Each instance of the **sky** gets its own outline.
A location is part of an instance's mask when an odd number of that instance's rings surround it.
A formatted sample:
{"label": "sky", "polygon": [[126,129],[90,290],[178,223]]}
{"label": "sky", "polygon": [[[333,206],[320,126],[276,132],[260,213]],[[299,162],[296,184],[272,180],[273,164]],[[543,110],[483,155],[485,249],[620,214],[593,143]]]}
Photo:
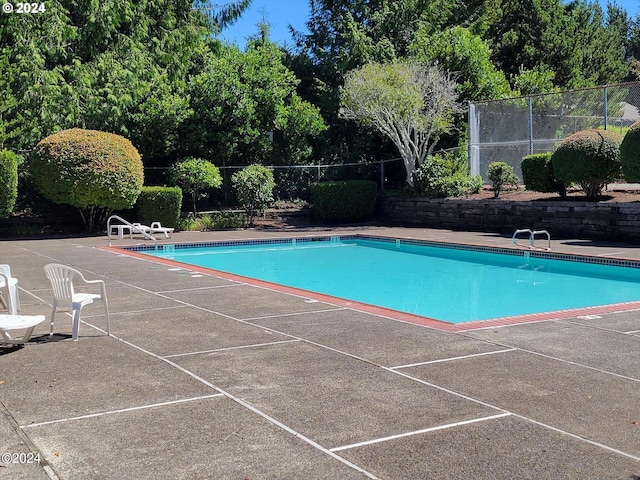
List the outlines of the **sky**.
{"label": "sky", "polygon": [[[224,31],[222,37],[228,41],[244,48],[248,37],[254,35],[259,31],[257,24],[265,19],[270,26],[270,37],[272,41],[280,45],[294,45],[288,29],[289,23],[296,29],[308,33],[305,24],[309,17],[309,0],[253,0],[252,5],[235,24]],[[633,19],[640,12],[640,0],[616,0],[615,3],[625,9]],[[598,0],[599,4],[606,10],[607,0]]]}

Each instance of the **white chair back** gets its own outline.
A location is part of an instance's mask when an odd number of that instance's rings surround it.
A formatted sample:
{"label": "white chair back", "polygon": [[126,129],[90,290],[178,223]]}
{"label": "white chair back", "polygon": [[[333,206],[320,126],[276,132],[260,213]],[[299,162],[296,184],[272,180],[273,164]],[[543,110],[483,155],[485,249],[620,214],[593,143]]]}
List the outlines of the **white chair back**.
{"label": "white chair back", "polygon": [[53,290],[54,298],[70,300],[73,298],[74,292],[73,280],[76,275],[82,275],[77,271],[64,265],[56,264],[47,264],[44,268],[47,277],[50,281]]}

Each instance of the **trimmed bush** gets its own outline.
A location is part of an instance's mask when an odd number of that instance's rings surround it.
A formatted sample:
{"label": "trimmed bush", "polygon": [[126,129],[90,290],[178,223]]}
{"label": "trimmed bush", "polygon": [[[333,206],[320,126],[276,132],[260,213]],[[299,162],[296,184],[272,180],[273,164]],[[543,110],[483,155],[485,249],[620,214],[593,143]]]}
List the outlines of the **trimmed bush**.
{"label": "trimmed bush", "polygon": [[160,222],[163,227],[167,227],[176,228],[180,217],[182,201],[182,190],[178,187],[143,186],[140,194],[136,203],[137,217],[140,223],[148,225],[154,222]]}
{"label": "trimmed bush", "polygon": [[131,208],[135,203],[143,184],[143,166],[140,155],[130,141],[121,136],[106,132],[78,129],[70,129],[48,136],[36,145],[31,158],[31,177],[36,188],[47,198],[55,203],[69,204],[79,209],[85,225],[89,231],[94,231],[103,223],[113,210],[121,210]]}
{"label": "trimmed bush", "polygon": [[594,130],[583,130],[564,139],[552,155],[553,170],[557,179],[567,184],[574,183],[579,184],[587,197],[595,197],[599,196],[605,184],[617,180],[621,175],[620,152],[621,135],[605,130]]}
{"label": "trimmed bush", "polygon": [[169,181],[181,187],[185,195],[190,195],[192,204],[192,212],[196,216],[196,201],[206,196],[206,191],[215,188],[219,188],[222,184],[222,178],[218,168],[213,164],[205,159],[193,158],[188,158],[174,164],[169,168],[168,173]]}
{"label": "trimmed bush", "polygon": [[322,221],[332,223],[357,221],[374,214],[377,195],[377,185],[374,181],[362,180],[354,180],[350,181],[342,181],[313,183],[310,187],[311,201],[314,216]]}
{"label": "trimmed bush", "polygon": [[519,180],[515,174],[512,166],[509,165],[504,162],[493,162],[489,164],[487,174],[488,178],[492,181],[494,196],[497,198],[504,187],[509,185],[513,187],[517,188]]}
{"label": "trimmed bush", "polygon": [[265,213],[264,211],[274,199],[273,194],[275,183],[272,171],[262,165],[256,164],[248,166],[232,175],[232,181],[238,200],[247,213],[248,221],[249,225],[252,226],[256,215]]}
{"label": "trimmed bush", "polygon": [[553,192],[557,192],[561,196],[566,196],[566,185],[555,178],[551,160],[552,152],[546,152],[523,156],[521,164],[521,169],[526,190],[546,193]]}
{"label": "trimmed bush", "polygon": [[620,146],[620,161],[623,175],[625,180],[633,183],[640,182],[640,119],[633,124],[631,126],[625,135]]}
{"label": "trimmed bush", "polygon": [[467,166],[456,160],[453,156],[445,157],[438,155],[434,155],[426,158],[420,167],[413,172],[412,176],[415,190],[418,195],[433,198],[457,197],[465,194],[476,193],[482,188],[482,180],[480,176],[471,176],[466,173]]}
{"label": "trimmed bush", "polygon": [[0,218],[5,218],[10,216],[14,210],[16,202],[18,190],[17,156],[12,152],[5,150],[0,152]]}

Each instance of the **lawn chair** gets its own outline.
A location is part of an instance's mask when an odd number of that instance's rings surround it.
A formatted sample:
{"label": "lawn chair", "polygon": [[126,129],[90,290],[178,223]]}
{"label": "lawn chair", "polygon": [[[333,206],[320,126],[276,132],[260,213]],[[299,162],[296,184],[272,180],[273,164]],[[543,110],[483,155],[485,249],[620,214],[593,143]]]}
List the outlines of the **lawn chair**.
{"label": "lawn chair", "polygon": [[133,229],[132,228],[133,233],[144,233],[152,235],[159,233],[164,234],[165,238],[170,238],[172,233],[174,232],[174,228],[162,227],[160,222],[152,222],[151,227],[137,223],[132,223]]}
{"label": "lawn chair", "polygon": [[21,309],[20,305],[17,286],[18,280],[12,277],[11,274],[9,265],[5,264],[0,264],[0,303],[4,308],[8,309],[8,313],[14,315]]}
{"label": "lawn chair", "polygon": [[[44,267],[47,277],[50,281],[53,289],[54,300],[50,326],[50,336],[53,336],[53,329],[55,313],[58,307],[71,307],[73,319],[72,330],[72,340],[77,340],[80,320],[80,312],[83,306],[97,302],[103,302],[107,324],[107,334],[110,335],[110,323],[105,284],[103,280],[86,280],[80,272],[70,267],[58,264],[49,264]],[[90,285],[99,287],[99,293],[76,293],[74,287],[74,283],[84,286]]]}
{"label": "lawn chair", "polygon": [[[31,337],[33,331],[36,326],[45,320],[45,316],[43,315],[30,316],[24,315],[0,314],[0,344],[20,345],[28,342]],[[16,330],[26,330],[20,338],[13,338],[9,332]]]}

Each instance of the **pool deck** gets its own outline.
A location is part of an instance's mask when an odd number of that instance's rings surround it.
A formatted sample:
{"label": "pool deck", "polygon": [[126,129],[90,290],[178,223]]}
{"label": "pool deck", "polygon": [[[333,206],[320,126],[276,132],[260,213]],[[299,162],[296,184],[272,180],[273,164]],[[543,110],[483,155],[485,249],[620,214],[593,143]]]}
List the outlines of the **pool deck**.
{"label": "pool deck", "polygon": [[[53,293],[42,269],[46,263],[63,263],[82,270],[86,278],[106,281],[111,319],[111,337],[104,334],[105,320],[101,305],[84,307],[79,341],[71,342],[71,321],[66,313],[57,313],[54,338],[48,337],[48,321],[38,326],[31,341],[22,348],[0,348],[0,479],[200,479],[327,478],[440,479],[463,478],[483,479],[546,478],[625,479],[640,478],[640,311],[628,310],[450,332],[351,308],[347,305],[224,278],[192,269],[173,269],[163,264],[106,250],[106,237],[0,241],[0,262],[9,263],[19,282],[22,314],[50,314]],[[162,243],[360,233],[511,248],[511,237],[420,228],[355,227],[339,229],[296,229],[276,231],[181,232]],[[551,251],[640,260],[640,245],[578,240],[554,240]],[[134,235],[133,240],[114,240],[113,246],[150,242]],[[28,454],[40,454],[40,463],[20,463]],[[15,464],[2,454],[16,454]]]}

